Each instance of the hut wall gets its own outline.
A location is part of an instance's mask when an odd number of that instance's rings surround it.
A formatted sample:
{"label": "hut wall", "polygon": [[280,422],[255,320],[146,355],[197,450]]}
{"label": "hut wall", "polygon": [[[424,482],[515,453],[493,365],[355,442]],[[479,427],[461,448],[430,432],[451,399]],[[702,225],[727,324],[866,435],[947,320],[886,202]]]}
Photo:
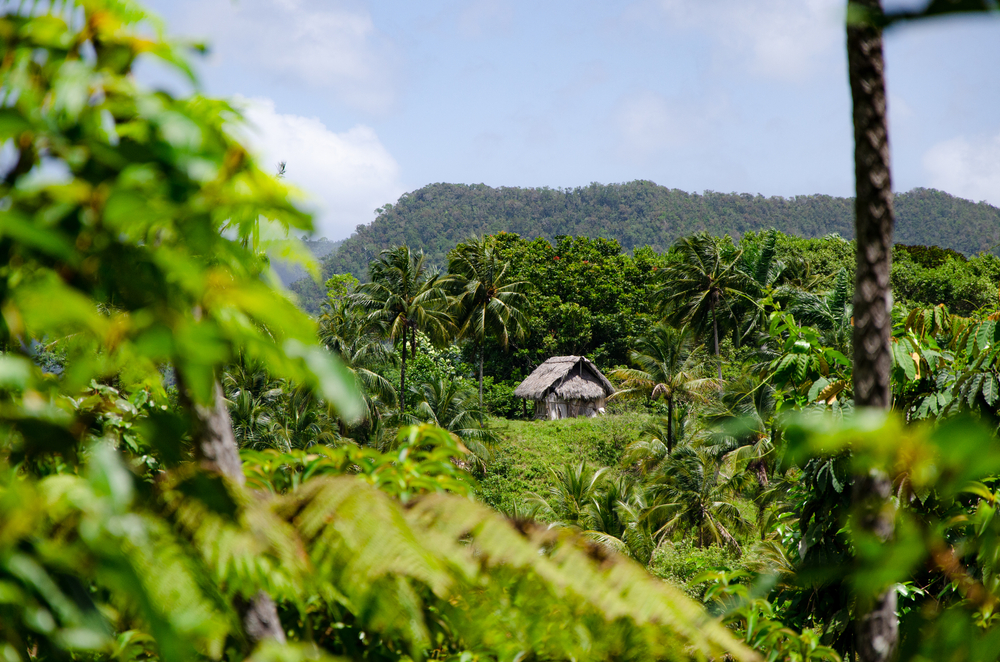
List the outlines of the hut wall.
{"label": "hut wall", "polygon": [[595,417],[602,413],[606,403],[606,399],[602,397],[594,400],[562,400],[552,392],[543,400],[535,401],[534,419],[558,420],[566,418],[583,417]]}

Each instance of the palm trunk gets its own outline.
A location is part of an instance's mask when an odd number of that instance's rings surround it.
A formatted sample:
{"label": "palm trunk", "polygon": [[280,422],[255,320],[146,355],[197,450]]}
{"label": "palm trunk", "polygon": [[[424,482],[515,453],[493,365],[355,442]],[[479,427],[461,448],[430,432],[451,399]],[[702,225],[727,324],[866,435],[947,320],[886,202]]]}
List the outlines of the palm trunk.
{"label": "palm trunk", "polygon": [[668,408],[667,416],[668,420],[667,441],[668,456],[672,454],[674,443],[673,416],[673,396],[671,395],[667,397],[667,410]]}
{"label": "palm trunk", "polygon": [[484,355],[483,343],[481,342],[479,346],[479,363],[478,367],[479,393],[479,410],[480,427],[483,427],[483,353]]}
{"label": "palm trunk", "polygon": [[479,404],[481,411],[483,407],[483,356],[484,352],[482,343],[480,343],[479,350],[478,378],[479,382]]}
{"label": "palm trunk", "polygon": [[[854,303],[854,395],[856,406],[887,409],[890,405],[891,335],[891,294],[890,277],[892,236],[894,219],[890,172],[883,51],[881,29],[871,25],[847,25],[847,49],[855,136],[856,213],[856,269]],[[898,643],[898,620],[895,614],[896,593],[889,587],[871,600],[859,604],[854,628],[859,662],[885,662],[893,657]],[[881,471],[855,477],[852,493],[854,506],[859,512],[862,530],[887,541],[893,534],[893,510],[886,505],[891,489],[887,476]],[[880,0],[851,0],[865,7],[875,16],[882,15]]]}
{"label": "palm trunk", "polygon": [[[194,413],[195,427],[193,433],[196,455],[203,468],[222,475],[240,486],[246,485],[236,441],[221,384],[215,380],[212,406],[206,406],[195,403],[191,400],[182,381],[178,379],[179,392],[183,403]],[[236,603],[247,638],[252,646],[266,639],[272,639],[285,644],[286,638],[278,617],[276,605],[271,597],[264,591],[260,591],[249,601],[237,599]]]}
{"label": "palm trunk", "polygon": [[405,379],[407,350],[407,337],[404,330],[401,357],[400,393],[399,391],[400,412],[401,416],[405,409]]}
{"label": "palm trunk", "polygon": [[714,351],[718,364],[718,376],[721,389],[722,376],[721,357],[720,359],[719,342],[716,310],[716,304],[713,298],[712,309],[714,343]]}

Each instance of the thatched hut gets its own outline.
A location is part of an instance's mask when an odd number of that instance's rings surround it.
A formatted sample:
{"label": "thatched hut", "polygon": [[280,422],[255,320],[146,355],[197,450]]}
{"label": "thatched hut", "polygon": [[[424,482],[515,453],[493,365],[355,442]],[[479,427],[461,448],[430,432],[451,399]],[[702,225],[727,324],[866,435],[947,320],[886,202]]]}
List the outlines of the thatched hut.
{"label": "thatched hut", "polygon": [[553,420],[580,416],[593,417],[603,412],[607,397],[615,392],[614,387],[592,362],[581,356],[559,356],[550,358],[533,371],[515,390],[515,396],[535,401],[534,418]]}

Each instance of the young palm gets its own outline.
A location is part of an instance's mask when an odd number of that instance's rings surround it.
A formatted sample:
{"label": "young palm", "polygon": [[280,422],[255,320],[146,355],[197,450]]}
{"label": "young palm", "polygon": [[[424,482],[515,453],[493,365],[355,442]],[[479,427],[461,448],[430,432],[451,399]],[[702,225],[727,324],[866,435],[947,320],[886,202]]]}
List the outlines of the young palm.
{"label": "young palm", "polygon": [[270,433],[273,445],[289,450],[296,448],[304,449],[316,444],[335,445],[342,440],[331,423],[328,409],[311,391],[300,386],[294,387],[285,383],[285,388],[277,400],[274,412],[271,417]]}
{"label": "young palm", "polygon": [[736,550],[740,548],[736,536],[752,530],[750,524],[741,514],[734,502],[738,489],[715,457],[706,450],[683,446],[667,460],[650,484],[652,506],[646,514],[659,537],[683,530],[694,530],[700,548],[709,544],[726,545]]}
{"label": "young palm", "polygon": [[406,414],[399,419],[405,423],[431,423],[450,432],[461,441],[472,454],[478,464],[483,465],[490,460],[490,449],[498,440],[496,434],[490,430],[483,428],[479,421],[483,415],[476,405],[474,392],[457,380],[437,377],[414,387],[411,391],[417,403],[413,414]]}
{"label": "young palm", "polygon": [[722,392],[718,406],[706,414],[705,418],[711,429],[705,445],[721,461],[729,463],[735,470],[735,480],[741,483],[741,490],[756,502],[758,509],[758,525],[763,536],[765,514],[779,493],[771,492],[772,480],[777,462],[777,446],[779,439],[773,387],[767,382],[761,383],[751,376],[745,376],[727,385]]}
{"label": "young palm", "polygon": [[737,266],[747,277],[745,294],[750,298],[736,300],[733,307],[740,324],[734,336],[734,341],[742,344],[753,338],[762,331],[766,330],[767,318],[765,310],[757,303],[770,292],[776,289],[785,281],[787,267],[784,261],[777,258],[778,231],[772,229],[759,235],[753,241],[747,240],[741,242],[742,251]]}
{"label": "young palm", "polygon": [[626,388],[618,393],[615,397],[638,392],[654,399],[663,397],[667,405],[666,441],[668,454],[672,452],[675,444],[675,406],[679,401],[702,400],[707,391],[718,387],[719,382],[706,376],[705,369],[706,358],[703,347],[695,344],[694,338],[688,327],[676,328],[663,324],[657,324],[650,328],[646,335],[640,338],[635,347],[630,353],[630,360],[639,368],[614,370],[612,374],[622,381]]}
{"label": "young palm", "polygon": [[831,290],[822,295],[806,292],[795,292],[789,297],[788,309],[799,323],[816,327],[821,333],[823,345],[834,348],[847,355],[851,354],[853,306],[852,302],[853,290],[850,276],[845,268],[841,268],[836,276]]}
{"label": "young palm", "polygon": [[672,436],[674,446],[684,442],[688,411],[687,407],[681,407],[672,420],[668,422],[667,417],[663,416],[654,417],[644,425],[638,438],[626,448],[625,461],[627,465],[637,467],[640,474],[644,476],[652,472],[664,462],[669,456],[672,448],[668,452],[668,437]]}
{"label": "young palm", "polygon": [[490,237],[474,237],[460,244],[449,253],[449,273],[454,279],[462,322],[460,333],[474,340],[478,351],[479,408],[483,405],[483,360],[484,344],[487,337],[495,339],[506,350],[511,338],[523,338],[527,321],[525,315],[528,302],[525,292],[529,283],[510,279],[510,264],[504,261],[497,251],[495,241]]}
{"label": "young palm", "polygon": [[[714,355],[719,361],[719,334],[720,320],[724,331],[739,324],[738,302],[754,302],[747,292],[751,287],[750,278],[739,268],[740,250],[730,255],[724,254],[715,238],[704,232],[679,239],[673,247],[680,259],[666,268],[664,286],[654,294],[666,314],[667,319],[676,325],[690,325],[701,337],[711,329],[714,342]],[[720,383],[722,378],[721,361],[717,370]]]}
{"label": "young palm", "polygon": [[560,471],[549,469],[554,482],[548,489],[548,497],[534,496],[531,502],[538,505],[540,513],[546,516],[556,524],[583,529],[587,528],[588,511],[592,499],[596,493],[606,469],[591,470],[584,461],[575,466],[567,465]]}
{"label": "young palm", "polygon": [[584,521],[588,528],[584,534],[601,544],[631,557],[643,564],[648,564],[655,546],[652,533],[642,515],[648,507],[645,491],[635,477],[626,474],[614,479],[607,479],[599,483],[587,506],[587,514]]}
{"label": "young palm", "polygon": [[339,356],[345,366],[353,375],[363,399],[366,411],[365,420],[356,429],[371,430],[375,420],[380,417],[382,406],[391,406],[397,399],[397,393],[391,382],[376,371],[379,366],[396,365],[396,357],[382,339],[385,329],[376,322],[368,321],[368,316],[348,299],[336,299],[324,304],[324,309],[319,319],[319,337],[325,347]]}
{"label": "young palm", "polygon": [[369,265],[370,282],[360,286],[350,299],[368,314],[367,321],[383,325],[390,340],[400,343],[401,370],[400,375],[399,404],[401,412],[405,410],[405,388],[407,343],[414,359],[417,351],[416,332],[423,331],[434,343],[445,343],[457,330],[450,309],[453,300],[445,293],[444,284],[439,276],[428,271],[423,251],[414,253],[405,245],[382,251],[380,256]]}

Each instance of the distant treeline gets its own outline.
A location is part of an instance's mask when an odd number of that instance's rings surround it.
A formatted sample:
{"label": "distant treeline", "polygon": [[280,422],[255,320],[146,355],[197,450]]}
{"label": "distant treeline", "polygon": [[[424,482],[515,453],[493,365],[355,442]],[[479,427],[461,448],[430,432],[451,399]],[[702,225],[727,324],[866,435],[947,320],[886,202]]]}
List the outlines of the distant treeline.
{"label": "distant treeline", "polygon": [[[789,234],[807,238],[836,233],[847,239],[853,238],[853,199],[819,195],[798,196],[791,198],[712,192],[694,194],[657,185],[646,180],[622,184],[594,184],[573,189],[491,187],[484,185],[432,184],[402,196],[395,205],[386,205],[370,225],[362,226],[336,250],[321,260],[324,277],[337,273],[351,273],[365,281],[368,263],[383,249],[404,244],[426,253],[432,264],[444,265],[447,252],[470,235],[508,231],[527,239],[541,237],[554,241],[559,235],[614,239],[628,252],[645,245],[660,253],[667,250],[677,238],[704,230],[715,235],[741,236],[744,232],[773,228]],[[916,189],[896,196],[897,221],[895,239],[898,243],[945,247],[970,256],[986,250],[996,253],[1000,239],[1000,210],[985,203],[975,203],[932,189]],[[293,286],[308,309],[322,294],[320,288],[304,280]]]}

